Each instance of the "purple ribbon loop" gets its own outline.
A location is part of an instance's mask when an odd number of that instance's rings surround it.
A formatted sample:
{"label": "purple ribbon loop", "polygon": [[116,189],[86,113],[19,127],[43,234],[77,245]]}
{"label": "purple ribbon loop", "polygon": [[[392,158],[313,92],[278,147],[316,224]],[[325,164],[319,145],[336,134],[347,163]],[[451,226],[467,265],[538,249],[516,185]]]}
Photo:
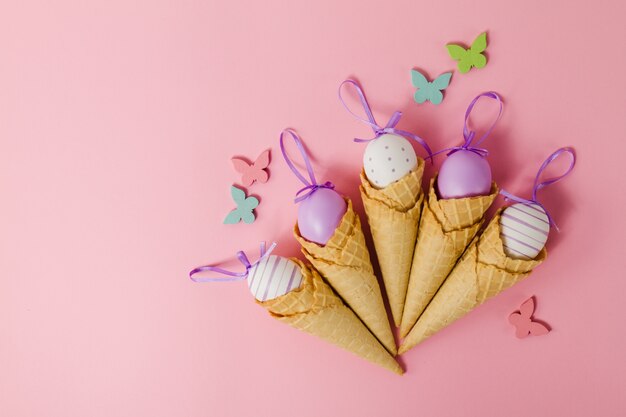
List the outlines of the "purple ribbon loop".
{"label": "purple ribbon loop", "polygon": [[[321,188],[334,189],[334,185],[328,181],[322,184],[318,183],[316,179],[307,153],[303,145],[301,140],[295,131],[288,129],[284,129],[280,135],[280,146],[282,154],[288,166],[296,176],[305,186],[296,193],[295,203],[299,203]],[[302,156],[308,173],[309,179],[302,175],[290,159],[287,154],[284,144],[284,136],[287,132],[290,135],[296,144]]]}
{"label": "purple ribbon loop", "polygon": [[[464,142],[463,145],[447,148],[437,152],[432,156],[446,152],[448,156],[458,151],[463,150],[473,152],[480,156],[484,157],[488,156],[489,153],[487,149],[478,147],[490,134],[501,117],[503,110],[503,103],[498,94],[494,92],[490,91],[488,92],[484,92],[475,97],[469,105],[466,111],[465,115],[463,131]],[[469,129],[468,124],[470,115],[475,105],[481,97],[487,97],[496,100],[499,105],[499,110],[498,115],[489,128],[483,135],[483,136],[474,143],[476,132]]]}
{"label": "purple ribbon loop", "polygon": [[[261,242],[260,247],[260,257],[254,263],[250,263],[246,255],[243,251],[238,251],[236,255],[237,259],[244,265],[245,269],[243,272],[236,272],[230,271],[211,265],[200,266],[192,270],[189,274],[190,279],[195,282],[227,282],[244,280],[248,277],[249,271],[263,260],[268,257],[275,248],[277,244],[275,241],[266,251],[266,246],[265,242]],[[207,278],[197,277],[194,275],[208,271],[226,276],[224,277],[209,277]]]}
{"label": "purple ribbon loop", "polygon": [[[574,150],[569,147],[565,147],[559,149],[549,156],[543,163],[537,173],[534,182],[532,192],[532,198],[529,200],[514,195],[502,189],[499,193],[504,196],[506,200],[510,200],[529,205],[538,205],[543,209],[547,216],[550,224],[558,231],[560,230],[547,210],[538,200],[537,195],[538,191],[561,180],[569,174],[575,166],[576,158]],[[560,175],[542,182],[540,182],[541,176],[549,164],[563,154],[569,154],[571,157],[570,165],[564,173]]]}
{"label": "purple ribbon loop", "polygon": [[[372,141],[384,134],[396,134],[414,140],[424,148],[428,154],[427,159],[432,158],[432,151],[426,142],[420,137],[410,132],[395,128],[399,122],[402,115],[401,111],[395,111],[387,123],[384,127],[380,126],[376,121],[368,102],[362,89],[357,82],[351,79],[347,79],[340,84],[338,92],[339,100],[349,113],[358,120],[370,126],[375,134],[374,138],[366,139],[354,138],[354,141],[359,143]],[[352,85],[356,90],[363,108],[367,117],[367,120],[354,113],[345,102],[341,93],[342,87],[346,84]]]}

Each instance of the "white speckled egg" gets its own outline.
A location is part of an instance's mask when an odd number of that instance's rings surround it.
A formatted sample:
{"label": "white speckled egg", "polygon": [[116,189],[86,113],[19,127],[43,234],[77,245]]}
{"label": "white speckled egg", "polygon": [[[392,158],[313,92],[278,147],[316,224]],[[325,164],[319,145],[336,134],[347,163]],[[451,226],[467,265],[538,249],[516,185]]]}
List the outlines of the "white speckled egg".
{"label": "white speckled egg", "polygon": [[276,298],[300,287],[303,277],[299,266],[289,259],[273,255],[270,255],[254,266],[250,269],[247,280],[250,290],[256,299],[260,301],[264,301]]}
{"label": "white speckled egg", "polygon": [[545,245],[549,234],[550,226],[548,217],[541,205],[533,204],[516,203],[508,207],[503,211],[500,219],[501,231],[501,238],[503,242],[504,250],[507,256],[516,259],[534,259],[541,251]]}
{"label": "white speckled egg", "polygon": [[384,134],[369,143],[365,150],[363,164],[366,176],[373,187],[378,188],[383,188],[396,181],[402,178],[417,166],[417,157],[411,143],[405,138],[401,136],[393,134]]}

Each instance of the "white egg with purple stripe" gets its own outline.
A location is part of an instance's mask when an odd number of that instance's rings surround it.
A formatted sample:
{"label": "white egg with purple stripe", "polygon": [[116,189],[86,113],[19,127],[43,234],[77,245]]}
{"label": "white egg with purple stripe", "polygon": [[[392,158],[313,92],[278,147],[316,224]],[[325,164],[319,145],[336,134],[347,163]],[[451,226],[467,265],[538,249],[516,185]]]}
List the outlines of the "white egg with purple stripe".
{"label": "white egg with purple stripe", "polygon": [[286,258],[272,255],[265,258],[251,268],[250,268],[247,279],[250,290],[256,299],[260,301],[264,301],[276,298],[300,287],[302,280],[302,274],[299,266],[294,262]]}
{"label": "white egg with purple stripe", "polygon": [[504,250],[507,256],[516,259],[534,259],[541,251],[544,247],[548,237],[550,228],[549,219],[543,208],[539,204],[521,203],[517,203],[508,207],[502,212],[500,220],[501,230],[501,238],[503,242]]}

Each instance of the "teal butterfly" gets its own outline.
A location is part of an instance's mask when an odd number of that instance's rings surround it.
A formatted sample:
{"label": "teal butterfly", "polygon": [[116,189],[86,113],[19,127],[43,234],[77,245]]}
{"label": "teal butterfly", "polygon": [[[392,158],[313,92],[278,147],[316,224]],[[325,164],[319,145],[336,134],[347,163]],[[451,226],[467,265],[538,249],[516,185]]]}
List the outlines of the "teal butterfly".
{"label": "teal butterfly", "polygon": [[466,49],[459,45],[451,44],[446,45],[449,54],[454,60],[458,61],[458,70],[462,73],[466,73],[473,67],[479,69],[484,67],[487,63],[487,58],[481,53],[486,50],[487,44],[487,32],[482,32],[473,42],[469,49]]}
{"label": "teal butterfly", "polygon": [[245,191],[234,186],[231,186],[231,194],[234,201],[237,205],[237,208],[231,211],[224,220],[223,224],[235,224],[241,221],[247,224],[252,224],[255,220],[254,210],[259,204],[259,200],[254,197],[247,197]]}
{"label": "teal butterfly", "polygon": [[414,99],[417,103],[422,104],[427,100],[436,105],[440,104],[442,102],[443,98],[442,90],[448,87],[451,79],[452,73],[450,72],[442,74],[430,83],[428,80],[423,74],[416,70],[411,70],[412,78],[412,85],[418,89],[414,95]]}

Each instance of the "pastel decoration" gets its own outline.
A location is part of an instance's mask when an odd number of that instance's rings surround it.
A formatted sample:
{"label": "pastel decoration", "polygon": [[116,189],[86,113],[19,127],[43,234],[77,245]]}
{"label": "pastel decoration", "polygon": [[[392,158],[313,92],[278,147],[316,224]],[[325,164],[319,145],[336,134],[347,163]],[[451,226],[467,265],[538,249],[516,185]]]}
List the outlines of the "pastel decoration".
{"label": "pastel decoration", "polygon": [[532,318],[535,309],[534,296],[522,303],[518,312],[515,312],[509,315],[508,321],[516,328],[516,337],[521,338],[527,337],[528,335],[537,336],[548,334],[550,330],[547,326],[540,322],[534,321]]}
{"label": "pastel decoration", "polygon": [[452,74],[451,72],[443,73],[431,82],[420,72],[414,69],[411,72],[413,86],[417,88],[417,90],[414,95],[414,99],[417,103],[421,104],[428,100],[433,104],[437,105],[441,103],[443,99],[443,90],[449,86]]}
{"label": "pastel decoration", "polygon": [[[275,242],[266,250],[265,241],[260,244],[260,255],[257,261],[251,263],[246,254],[242,251],[237,252],[236,257],[241,262],[245,269],[240,272],[231,271],[212,265],[201,266],[192,270],[189,275],[191,280],[198,282],[222,282],[247,280],[249,289],[257,300],[264,301],[273,299],[288,293],[300,287],[303,277],[300,267],[292,260],[282,257],[271,255],[277,244]],[[216,276],[207,277],[203,276],[207,271]]]}
{"label": "pastel decoration", "polygon": [[501,226],[501,236],[505,253],[510,257],[516,259],[534,259],[541,251],[545,245],[548,238],[550,227],[549,221],[546,213],[540,205],[536,204],[531,204],[517,203],[506,208],[502,213],[500,222]]}
{"label": "pastel decoration", "polygon": [[467,73],[471,68],[475,68],[479,69],[485,67],[487,63],[487,58],[483,53],[487,47],[487,33],[483,32],[477,37],[469,48],[465,48],[459,45],[451,44],[445,45],[451,58],[459,62],[457,64],[459,72],[463,73]]}
{"label": "pastel decoration", "polygon": [[[309,241],[325,245],[334,233],[347,209],[347,204],[343,197],[334,190],[334,185],[330,182],[318,183],[316,179],[307,153],[298,135],[293,130],[287,129],[280,133],[280,146],[282,154],[288,166],[296,176],[305,186],[296,193],[295,203],[299,203],[297,224],[302,237]],[[293,139],[302,156],[308,173],[308,179],[300,173],[288,156],[285,148],[284,139],[286,133]]]}
{"label": "pastel decoration", "polygon": [[291,260],[283,257],[271,255],[252,267],[249,272],[248,279],[248,285],[251,292],[257,300],[264,301],[276,298],[300,287],[303,277],[300,267]]}
{"label": "pastel decoration", "polygon": [[[410,132],[396,128],[402,115],[400,111],[394,112],[385,126],[380,126],[376,121],[370,106],[362,89],[356,81],[349,79],[341,83],[338,92],[339,99],[348,112],[359,121],[369,126],[374,131],[374,137],[370,139],[354,138],[354,141],[360,143],[369,142],[364,154],[363,164],[366,176],[372,186],[376,188],[383,188],[399,180],[416,167],[417,163],[417,156],[411,144],[407,139],[411,139],[425,149],[430,158],[432,153],[427,143],[420,137]],[[342,97],[342,90],[344,86],[352,87],[356,92],[367,118],[362,118],[351,110]]]}
{"label": "pastel decoration", "polygon": [[307,198],[301,201],[298,211],[297,220],[299,229],[302,236],[309,241],[325,245],[331,237],[339,224],[348,207],[343,197],[333,190],[328,188],[319,188]]}
{"label": "pastel decoration", "polygon": [[491,189],[492,175],[490,166],[486,159],[478,154],[467,150],[459,150],[448,157],[441,166],[437,182],[440,196],[445,199],[488,195]]}
{"label": "pastel decoration", "polygon": [[233,157],[231,160],[236,171],[242,174],[242,183],[245,187],[252,185],[255,181],[261,183],[265,183],[269,180],[269,175],[266,169],[269,165],[270,161],[270,150],[266,150],[260,154],[258,158],[251,164],[240,158]]}
{"label": "pastel decoration", "polygon": [[[545,208],[537,199],[537,192],[542,189],[561,180],[570,173],[575,165],[576,159],[573,148],[560,148],[548,157],[541,166],[535,178],[531,199],[527,200],[511,194],[503,189],[500,193],[508,200],[516,201],[516,203],[504,209],[500,218],[500,234],[503,244],[503,248],[507,256],[514,259],[530,260],[536,258],[546,244],[551,226],[558,228]],[[571,159],[567,170],[561,175],[542,182],[540,180],[543,173],[549,165],[561,155],[569,155]]]}
{"label": "pastel decoration", "polygon": [[373,186],[379,189],[384,187],[399,180],[416,168],[417,164],[417,156],[411,144],[408,140],[401,136],[393,134],[383,134],[377,140],[369,142],[365,150],[363,158],[363,165],[366,177]]}
{"label": "pastel decoration", "polygon": [[[489,153],[486,149],[478,147],[489,135],[500,118],[503,110],[503,103],[496,92],[484,92],[473,99],[466,111],[463,131],[464,141],[463,145],[443,150],[437,153],[448,152],[448,156],[441,166],[437,181],[437,190],[440,197],[444,199],[459,198],[488,195],[491,189],[492,179],[491,169],[486,157]],[[496,100],[499,106],[499,112],[496,119],[483,135],[475,141],[475,132],[468,128],[469,117],[476,103],[483,97]]]}
{"label": "pastel decoration", "polygon": [[251,224],[255,221],[256,217],[253,210],[259,205],[259,200],[254,197],[248,197],[244,190],[238,188],[233,185],[231,188],[231,195],[234,201],[238,206],[227,215],[223,222],[225,224],[235,224],[242,221],[247,224]]}

